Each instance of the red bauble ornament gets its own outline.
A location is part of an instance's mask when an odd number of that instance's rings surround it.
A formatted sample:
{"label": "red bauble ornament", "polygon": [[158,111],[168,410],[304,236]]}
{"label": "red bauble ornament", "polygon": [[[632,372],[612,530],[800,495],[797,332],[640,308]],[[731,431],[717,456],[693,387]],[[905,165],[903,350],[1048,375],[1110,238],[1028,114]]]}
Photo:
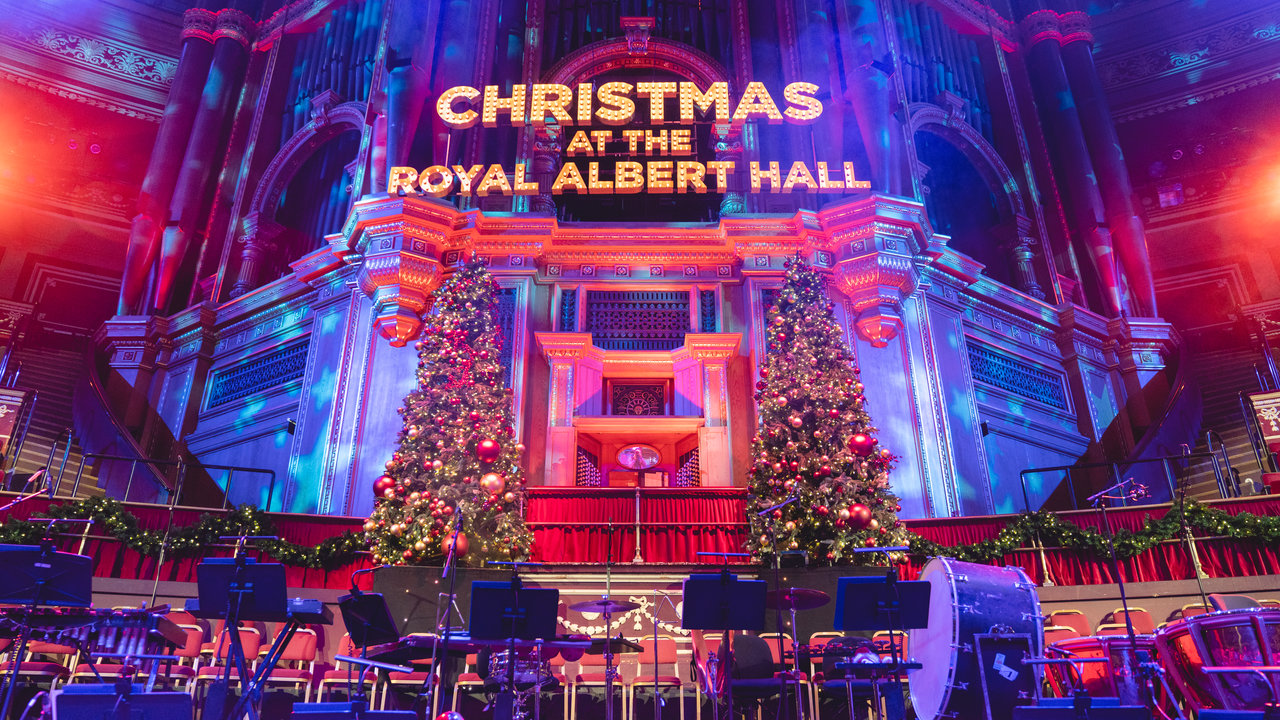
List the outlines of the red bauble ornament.
{"label": "red bauble ornament", "polygon": [[856,433],[850,437],[848,444],[848,448],[853,454],[861,457],[865,457],[871,454],[877,441],[870,436],[864,433]]}
{"label": "red bauble ornament", "polygon": [[487,438],[481,440],[477,445],[476,450],[477,456],[482,462],[491,463],[498,459],[501,451],[501,447],[496,441]]}
{"label": "red bauble ornament", "polygon": [[849,506],[849,525],[856,530],[860,530],[869,526],[870,523],[873,518],[871,511],[867,506],[859,503]]}
{"label": "red bauble ornament", "polygon": [[[456,557],[463,557],[469,552],[469,544],[468,537],[463,533],[457,533],[456,552]],[[453,533],[445,535],[442,539],[441,548],[441,554],[448,555],[453,544]]]}
{"label": "red bauble ornament", "polygon": [[867,547],[872,547],[876,546],[876,539],[872,537],[868,537],[863,544]]}
{"label": "red bauble ornament", "polygon": [[506,481],[502,476],[496,473],[488,473],[480,478],[480,487],[491,495],[495,495],[502,492],[505,486]]}
{"label": "red bauble ornament", "polygon": [[385,496],[385,491],[396,486],[396,481],[390,477],[385,475],[376,479],[373,485],[373,489],[375,496]]}

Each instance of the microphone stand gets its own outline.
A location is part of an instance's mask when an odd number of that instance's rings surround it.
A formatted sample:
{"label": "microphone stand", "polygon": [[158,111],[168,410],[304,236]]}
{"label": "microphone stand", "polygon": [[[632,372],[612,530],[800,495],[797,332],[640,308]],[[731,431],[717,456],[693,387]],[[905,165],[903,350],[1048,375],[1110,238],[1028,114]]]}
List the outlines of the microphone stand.
{"label": "microphone stand", "polygon": [[1148,707],[1154,707],[1154,695],[1149,684],[1148,670],[1149,658],[1144,651],[1139,650],[1127,598],[1125,587],[1114,544],[1114,534],[1107,511],[1107,501],[1116,498],[1108,493],[1117,490],[1123,491],[1126,485],[1134,484],[1133,478],[1118,481],[1111,486],[1089,497],[1088,500],[1099,510],[1109,553],[1110,567],[1115,577],[1125,618],[1125,624],[1133,660],[1138,664],[1137,670],[1141,677],[1140,690],[1142,703]]}
{"label": "microphone stand", "polygon": [[[1207,610],[1210,606],[1206,592],[1203,586],[1202,578],[1204,574],[1193,538],[1185,517],[1187,488],[1189,476],[1184,472],[1178,483],[1179,517],[1181,534],[1188,547],[1193,564],[1193,571],[1202,603]],[[1183,449],[1184,456],[1190,454],[1190,448],[1184,444]]]}
{"label": "microphone stand", "polygon": [[[792,495],[780,503],[758,512],[759,517],[767,517],[770,536],[773,549],[773,572],[776,597],[780,600],[784,596],[780,576],[780,552],[777,530],[778,518],[772,517],[772,513],[792,503],[797,499],[797,495]],[[777,643],[779,659],[785,669],[785,660],[783,656],[782,633],[783,621],[782,602],[775,602],[775,628],[778,636]],[[781,717],[782,709],[788,706],[788,695],[789,683],[785,673],[779,672],[778,677],[779,692],[778,709],[775,716]],[[803,720],[803,716],[799,715],[797,720]],[[794,619],[794,603],[793,605],[793,621]],[[796,641],[793,636],[793,646]]]}
{"label": "microphone stand", "polygon": [[675,607],[670,601],[670,597],[655,587],[652,615],[653,621],[653,679],[654,701],[654,720],[660,720],[661,710],[665,704],[660,697],[658,646],[658,634],[660,602],[658,598],[659,594],[674,611]]}
{"label": "microphone stand", "polygon": [[[613,666],[613,658],[611,634],[611,611],[606,603],[604,615],[605,623],[604,633],[605,637],[604,653],[606,690],[605,695],[605,720],[613,720],[614,716],[613,688],[616,671]],[[606,590],[604,600],[611,601],[611,575],[613,527],[611,517],[608,522],[607,537],[606,572]]]}
{"label": "microphone stand", "polygon": [[458,537],[461,531],[462,517],[460,509],[455,509],[455,520],[449,548],[442,571],[442,578],[449,577],[449,588],[442,616],[438,611],[437,618],[437,637],[433,651],[433,668],[424,682],[431,693],[430,711],[433,718],[439,713],[441,691],[445,683],[451,634],[450,609],[456,602],[456,586],[457,574],[455,565],[456,561]]}
{"label": "microphone stand", "polygon": [[[2,507],[0,507],[0,512],[6,511],[19,504],[42,495],[52,498],[52,492],[53,488],[52,484],[46,483],[47,487],[35,490],[25,495],[21,495]],[[27,487],[31,485],[33,481],[46,472],[47,468],[42,467],[30,476],[22,488],[24,493]]]}

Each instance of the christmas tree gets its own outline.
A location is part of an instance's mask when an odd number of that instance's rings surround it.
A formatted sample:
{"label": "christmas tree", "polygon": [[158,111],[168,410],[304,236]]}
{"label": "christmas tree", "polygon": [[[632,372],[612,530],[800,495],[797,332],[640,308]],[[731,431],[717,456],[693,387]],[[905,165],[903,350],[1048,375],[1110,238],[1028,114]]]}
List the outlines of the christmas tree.
{"label": "christmas tree", "polygon": [[[775,551],[804,550],[811,564],[882,563],[884,557],[874,553],[852,554],[853,548],[904,545],[907,535],[896,514],[901,508],[888,486],[888,475],[893,459],[888,450],[878,448],[856,366],[826,293],[824,278],[798,258],[786,264],[785,281],[767,315],[767,359],[757,383],[758,433],[753,440],[749,491],[756,508],[748,513],[751,532],[746,547],[758,558],[769,561]],[[789,500],[788,504],[761,517],[757,512]]]}
{"label": "christmas tree", "polygon": [[363,528],[376,563],[427,564],[439,562],[452,546],[454,527],[460,527],[456,545],[461,563],[478,564],[487,559],[524,559],[533,539],[522,518],[525,480],[520,460],[524,447],[515,442],[511,391],[505,387],[504,370],[500,362],[502,338],[497,319],[497,284],[482,264],[473,259],[458,270],[437,290],[422,338],[414,345],[419,354],[416,386],[399,410],[404,423],[385,475],[374,481],[375,509]]}

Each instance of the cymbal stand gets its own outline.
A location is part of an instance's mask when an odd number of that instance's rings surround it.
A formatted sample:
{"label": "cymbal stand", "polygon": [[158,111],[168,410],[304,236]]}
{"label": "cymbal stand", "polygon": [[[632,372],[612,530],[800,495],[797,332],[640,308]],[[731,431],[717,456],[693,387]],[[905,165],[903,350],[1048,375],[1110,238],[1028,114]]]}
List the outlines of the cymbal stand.
{"label": "cymbal stand", "polygon": [[458,538],[461,533],[462,516],[460,509],[454,513],[455,521],[448,553],[445,560],[441,577],[449,577],[449,593],[439,593],[437,601],[436,638],[433,642],[432,655],[432,667],[424,681],[424,685],[419,694],[420,699],[426,691],[430,693],[430,717],[436,717],[440,711],[441,701],[441,691],[445,687],[447,678],[451,632],[450,612],[451,608],[458,611],[459,618],[464,619],[456,603],[456,564]]}
{"label": "cymbal stand", "polygon": [[[604,649],[605,669],[605,720],[614,720],[614,680],[616,676],[616,670],[613,665],[613,653],[611,635],[611,626],[612,612],[607,602],[604,608],[604,633],[605,645]],[[613,528],[611,518],[608,527],[606,562],[606,586],[605,593],[602,599],[608,601],[611,597],[611,581],[612,545]]]}
{"label": "cymbal stand", "polygon": [[671,602],[669,596],[655,588],[652,609],[653,644],[654,708],[654,720],[659,720],[661,716],[661,710],[665,705],[660,696],[658,645],[658,635],[660,603],[657,596],[661,595],[664,601],[675,611],[675,607]]}
{"label": "cymbal stand", "polygon": [[[774,511],[779,510],[795,501],[797,497],[793,495],[782,501],[757,513],[760,517],[769,519],[768,526],[773,552],[773,570],[775,591],[781,595],[780,561],[781,553],[776,529],[780,518],[772,516]],[[789,688],[794,676],[789,680],[786,672],[778,672],[779,697],[776,717],[782,717],[782,709],[788,705]],[[779,658],[785,670],[785,660],[782,636],[783,618],[782,603],[777,603],[775,609],[775,628],[778,635],[777,644]],[[796,635],[796,612],[793,600],[791,606],[792,650],[798,666],[798,645]],[[796,701],[796,720],[804,720],[801,698],[797,684]]]}

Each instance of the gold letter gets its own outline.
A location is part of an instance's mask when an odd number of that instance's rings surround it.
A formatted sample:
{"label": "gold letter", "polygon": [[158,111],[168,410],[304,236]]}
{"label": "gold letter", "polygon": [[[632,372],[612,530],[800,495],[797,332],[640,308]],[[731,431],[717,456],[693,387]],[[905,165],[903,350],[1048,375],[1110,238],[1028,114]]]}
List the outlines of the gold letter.
{"label": "gold letter", "polygon": [[594,156],[593,147],[587,137],[587,131],[580,130],[575,133],[566,147],[565,153],[568,157],[575,155],[579,152],[584,152],[589,156]]}
{"label": "gold letter", "polygon": [[805,164],[801,161],[794,161],[783,184],[782,193],[790,193],[797,184],[804,185],[806,190],[816,189],[818,185],[812,174]]}
{"label": "gold letter", "polygon": [[419,176],[420,186],[423,192],[432,197],[443,197],[451,191],[454,183],[454,174],[444,165],[434,165],[424,169]]}
{"label": "gold letter", "polygon": [[690,143],[690,130],[686,128],[677,128],[671,130],[670,139],[670,155],[693,155]]}
{"label": "gold letter", "polygon": [[608,82],[601,86],[598,92],[598,98],[602,106],[596,112],[597,117],[604,123],[610,125],[625,125],[631,121],[635,112],[635,103],[627,97],[632,93],[632,85],[624,82]]}
{"label": "gold letter", "polygon": [[525,163],[517,163],[515,170],[515,186],[514,190],[516,195],[535,195],[539,193],[539,186],[537,181],[526,181],[526,167]]}
{"label": "gold letter", "polygon": [[470,102],[480,96],[480,91],[472,87],[466,86],[458,86],[447,89],[437,100],[437,114],[446,125],[454,129],[465,129],[473,126],[480,115],[471,108],[462,113],[455,113],[452,108],[455,101],[459,99],[464,99],[468,101],[468,108],[470,108]]}
{"label": "gold letter", "polygon": [[597,154],[603,156],[606,152],[606,144],[613,140],[613,131],[609,130],[593,130],[590,134],[593,140],[596,144]]}
{"label": "gold letter", "polygon": [[707,187],[704,182],[705,169],[701,162],[694,161],[676,161],[676,184],[675,189],[677,193],[686,193],[688,186],[692,184],[695,194],[702,194],[707,192]]}
{"label": "gold letter", "polygon": [[396,195],[401,191],[407,194],[415,192],[415,185],[419,175],[413,167],[394,166],[389,169],[387,188],[388,195]]}
{"label": "gold letter", "polygon": [[672,191],[672,160],[648,161],[647,166],[648,188],[651,193],[668,193]]}
{"label": "gold letter", "polygon": [[[531,91],[530,122],[533,126],[542,126],[546,124],[545,116],[549,112],[558,124],[565,126],[571,126],[575,123],[567,109],[573,99],[573,90],[567,86],[558,84],[534,84]],[[548,98],[553,95],[554,101]]]}
{"label": "gold letter", "polygon": [[593,194],[613,194],[613,181],[601,181],[599,175],[599,162],[591,162],[589,165],[588,182],[589,192]]}
{"label": "gold letter", "polygon": [[777,192],[781,183],[780,169],[778,161],[773,161],[769,163],[769,170],[761,172],[760,163],[754,160],[750,164],[750,180],[752,192],[757,193],[761,192],[762,184],[762,178],[770,180],[770,188],[772,192]]}
{"label": "gold letter", "polygon": [[735,161],[708,161],[706,164],[707,169],[715,173],[716,177],[716,192],[723,193],[728,192],[728,181],[727,174],[734,171]]}
{"label": "gold letter", "polygon": [[575,163],[571,161],[565,163],[562,167],[557,177],[553,183],[551,192],[554,194],[562,194],[566,188],[573,189],[580,193],[587,190],[586,184],[582,176]]}
{"label": "gold letter", "polygon": [[778,124],[783,121],[783,117],[762,82],[750,82],[744,92],[732,119],[734,123],[740,123],[758,116],[766,117],[769,124]]}
{"label": "gold letter", "polygon": [[784,90],[784,97],[791,106],[783,114],[795,124],[810,124],[816,121],[821,114],[823,109],[821,102],[812,95],[817,93],[819,89],[817,85],[805,82],[795,82],[787,85]]}
{"label": "gold letter", "polygon": [[501,165],[494,164],[489,167],[477,188],[476,194],[482,197],[487,196],[491,191],[496,189],[501,195],[512,195],[512,189],[509,183],[505,172]]}
{"label": "gold letter", "polygon": [[615,166],[615,188],[617,193],[639,193],[643,188],[644,184],[643,167],[640,163],[632,161],[618,161]]}
{"label": "gold letter", "polygon": [[650,105],[650,120],[653,125],[665,124],[665,98],[676,96],[678,90],[676,82],[641,82],[636,85],[637,95],[648,96]]}
{"label": "gold letter", "polygon": [[473,183],[475,179],[483,169],[483,165],[477,164],[466,170],[462,165],[453,165],[453,170],[459,179],[460,187],[459,192],[464,195],[470,195],[472,191]]}
{"label": "gold letter", "polygon": [[694,108],[705,115],[713,106],[715,110],[715,122],[723,122],[728,121],[730,112],[728,86],[728,82],[716,82],[709,87],[705,94],[698,91],[697,86],[691,82],[681,82],[679,90],[680,116],[681,123],[690,123],[695,121]]}
{"label": "gold letter", "polygon": [[511,98],[502,98],[498,97],[499,86],[489,85],[484,87],[484,94],[482,112],[482,124],[486,127],[497,127],[497,115],[499,111],[508,112],[510,119],[510,124],[514,127],[523,127],[526,123],[526,88],[523,84],[513,86]]}

